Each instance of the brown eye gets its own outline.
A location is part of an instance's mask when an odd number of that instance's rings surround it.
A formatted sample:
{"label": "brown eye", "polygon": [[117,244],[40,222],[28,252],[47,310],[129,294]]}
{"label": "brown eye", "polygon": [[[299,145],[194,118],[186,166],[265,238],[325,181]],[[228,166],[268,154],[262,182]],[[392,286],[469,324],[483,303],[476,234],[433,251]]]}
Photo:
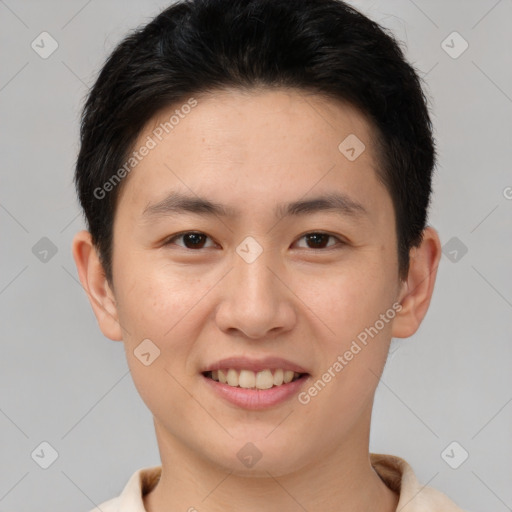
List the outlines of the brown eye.
{"label": "brown eye", "polygon": [[[163,246],[172,245],[176,245],[190,250],[207,248],[207,240],[210,239],[206,234],[199,232],[184,232],[175,235],[165,241]],[[299,240],[306,240],[306,246],[303,245],[301,248],[314,249],[326,249],[340,245],[344,245],[344,242],[336,236],[321,232],[312,232],[302,236]],[[177,243],[176,240],[182,240],[182,243]],[[335,243],[330,243],[331,238]]]}
{"label": "brown eye", "polygon": [[183,244],[175,244],[183,247],[187,249],[200,249],[204,248],[205,242],[209,237],[203,233],[197,232],[186,232],[174,236],[166,241],[164,245],[169,245],[174,244],[176,240],[183,239]]}
{"label": "brown eye", "polygon": [[329,234],[321,232],[313,232],[302,236],[300,240],[306,240],[307,248],[314,249],[320,249],[332,247],[336,245],[335,243],[327,245],[330,238],[338,241],[340,243],[344,243],[339,239]]}

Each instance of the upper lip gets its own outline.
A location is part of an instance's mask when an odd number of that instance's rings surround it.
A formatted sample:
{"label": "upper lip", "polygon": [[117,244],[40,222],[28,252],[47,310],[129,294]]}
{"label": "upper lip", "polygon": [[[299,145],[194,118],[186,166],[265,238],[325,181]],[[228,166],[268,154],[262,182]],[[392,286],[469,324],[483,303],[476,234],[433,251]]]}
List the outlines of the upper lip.
{"label": "upper lip", "polygon": [[291,370],[298,373],[308,373],[306,369],[295,363],[279,357],[268,357],[259,359],[244,357],[229,357],[205,366],[200,372],[204,372],[222,369],[243,369],[250,370],[257,372],[267,369],[276,369]]}

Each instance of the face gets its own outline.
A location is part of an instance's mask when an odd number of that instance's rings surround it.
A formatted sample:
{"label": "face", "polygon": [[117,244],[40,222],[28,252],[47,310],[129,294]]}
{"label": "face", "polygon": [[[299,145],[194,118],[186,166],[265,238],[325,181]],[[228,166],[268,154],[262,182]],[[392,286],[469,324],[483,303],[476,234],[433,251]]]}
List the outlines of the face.
{"label": "face", "polygon": [[[281,475],[323,461],[336,450],[359,450],[368,434],[373,396],[387,356],[400,288],[394,211],[390,196],[377,177],[371,129],[356,109],[321,97],[291,90],[227,91],[208,96],[196,96],[197,104],[160,142],[153,133],[180,106],[174,106],[146,126],[135,147],[140,147],[151,137],[156,143],[128,176],[119,197],[114,226],[113,290],[127,358],[137,390],[154,416],[160,446],[184,448],[202,460],[237,473]],[[304,375],[296,381],[261,391],[218,383],[202,373],[219,367],[225,370],[269,370],[278,383],[280,369],[294,369]],[[239,383],[254,385],[254,378],[268,387],[268,373],[242,372]],[[252,468],[244,456],[253,454],[262,458]]]}

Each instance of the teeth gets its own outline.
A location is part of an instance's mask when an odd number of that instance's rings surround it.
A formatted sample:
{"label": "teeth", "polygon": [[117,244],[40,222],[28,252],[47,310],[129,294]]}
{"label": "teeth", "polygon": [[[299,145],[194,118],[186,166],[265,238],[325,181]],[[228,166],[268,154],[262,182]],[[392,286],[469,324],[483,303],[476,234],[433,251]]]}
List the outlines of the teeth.
{"label": "teeth", "polygon": [[287,371],[284,371],[284,383],[288,383],[291,382],[294,376],[294,372],[289,370],[285,370]]}
{"label": "teeth", "polygon": [[239,380],[237,371],[233,369],[229,369],[227,373],[227,384],[228,384],[235,387],[239,385]]}
{"label": "teeth", "polygon": [[276,369],[274,373],[274,385],[276,385],[277,386],[282,384],[284,380],[284,373],[282,369]]}
{"label": "teeth", "polygon": [[226,370],[215,370],[211,372],[211,378],[216,381],[227,384],[233,387],[239,387],[247,389],[258,389],[262,390],[269,389],[274,386],[278,386],[286,384],[299,377],[301,374],[290,370],[276,369],[273,374],[271,369],[266,369],[256,373],[252,371],[243,369],[239,371],[231,368]]}
{"label": "teeth", "polygon": [[[274,386],[273,376],[270,370],[264,370],[257,373],[255,379],[255,387],[258,389],[269,389]],[[246,370],[241,370],[241,376],[245,371]],[[254,372],[250,372],[250,373],[254,375]]]}
{"label": "teeth", "polygon": [[[254,372],[246,370],[241,370],[237,380],[239,381],[234,385],[238,385],[243,388],[254,388],[256,383],[256,376]],[[236,370],[228,370],[234,372],[234,375],[236,375]],[[234,378],[232,381],[235,382]],[[230,385],[233,385],[231,382]],[[259,378],[259,373],[258,376]]]}

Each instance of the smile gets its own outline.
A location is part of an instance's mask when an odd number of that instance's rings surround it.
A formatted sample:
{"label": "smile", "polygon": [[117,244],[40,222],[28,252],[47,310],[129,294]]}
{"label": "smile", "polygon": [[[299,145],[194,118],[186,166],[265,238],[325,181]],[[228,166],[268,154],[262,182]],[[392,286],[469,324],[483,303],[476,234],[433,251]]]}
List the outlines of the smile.
{"label": "smile", "polygon": [[237,387],[247,389],[257,389],[264,390],[268,389],[295,381],[305,374],[296,372],[291,370],[275,369],[276,370],[267,369],[256,372],[244,369],[240,370],[231,368],[227,369],[221,369],[205,372],[204,375],[213,380],[227,385],[233,387]]}

